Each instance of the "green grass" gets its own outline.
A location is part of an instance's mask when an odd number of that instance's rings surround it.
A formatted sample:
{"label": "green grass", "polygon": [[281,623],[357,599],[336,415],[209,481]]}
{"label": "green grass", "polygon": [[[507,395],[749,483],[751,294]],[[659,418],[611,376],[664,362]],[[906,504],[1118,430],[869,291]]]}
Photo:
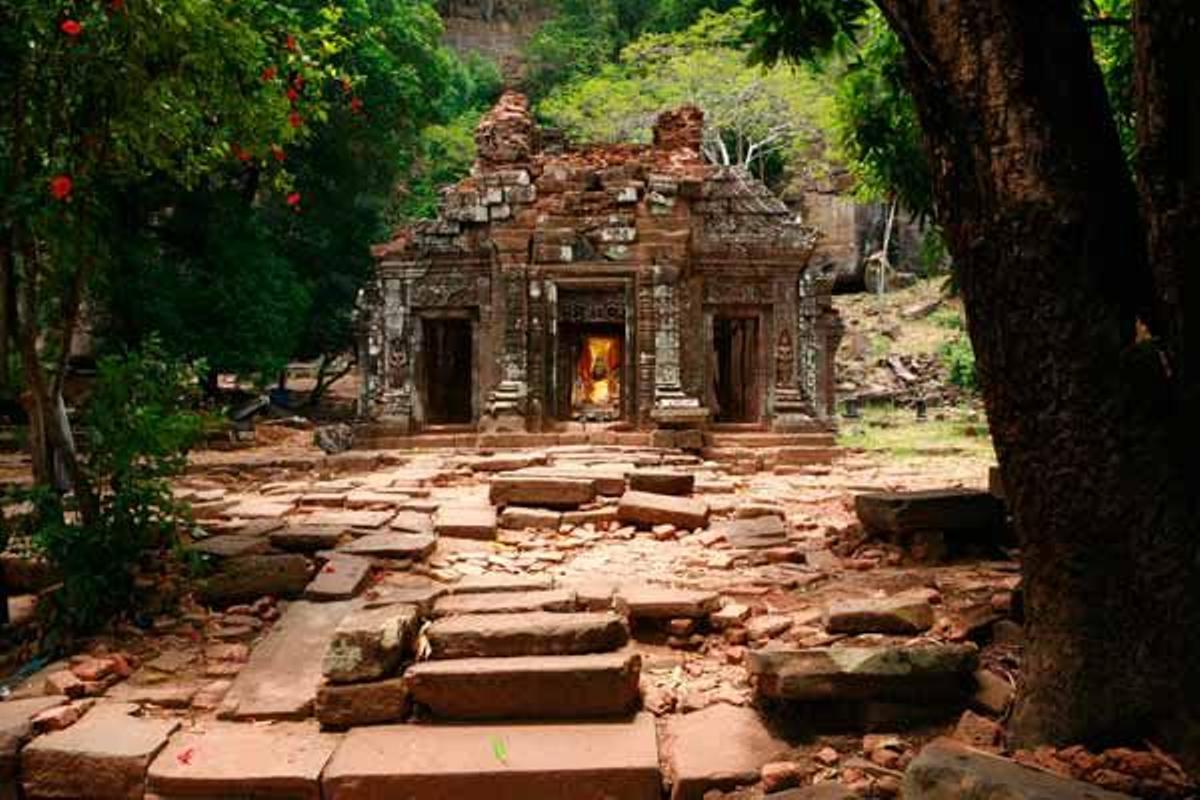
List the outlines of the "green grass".
{"label": "green grass", "polygon": [[[923,422],[916,421],[914,410],[887,406],[872,406],[863,409],[862,418],[855,420],[842,418],[838,439],[839,446],[884,454],[900,458],[924,458],[940,455],[976,455],[990,458],[994,457],[991,441],[983,415],[977,411],[978,420],[972,421],[970,409],[930,409],[929,418]],[[946,419],[936,419],[943,414]]]}

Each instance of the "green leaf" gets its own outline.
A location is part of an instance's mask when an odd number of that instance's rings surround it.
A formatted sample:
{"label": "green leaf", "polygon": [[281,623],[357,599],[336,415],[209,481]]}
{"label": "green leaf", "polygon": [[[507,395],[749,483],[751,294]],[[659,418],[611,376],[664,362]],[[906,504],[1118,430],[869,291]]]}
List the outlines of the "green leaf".
{"label": "green leaf", "polygon": [[493,736],[491,740],[492,751],[495,758],[498,762],[506,766],[508,765],[508,753],[506,744],[501,736]]}

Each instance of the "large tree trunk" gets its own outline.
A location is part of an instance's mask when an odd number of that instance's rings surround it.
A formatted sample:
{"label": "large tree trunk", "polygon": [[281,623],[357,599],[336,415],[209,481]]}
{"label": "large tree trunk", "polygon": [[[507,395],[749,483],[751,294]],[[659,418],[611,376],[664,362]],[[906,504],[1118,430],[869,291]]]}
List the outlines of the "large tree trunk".
{"label": "large tree trunk", "polygon": [[1174,712],[1200,675],[1200,560],[1195,487],[1172,445],[1186,440],[1199,412],[1181,401],[1195,391],[1195,374],[1173,368],[1160,340],[1137,341],[1139,319],[1158,334],[1154,274],[1147,259],[1137,201],[1077,2],[1014,0],[876,0],[905,46],[909,75],[933,169],[938,216],[945,227],[962,289],[995,446],[1020,537],[1028,624],[1020,694],[1011,727],[1017,744],[1125,740],[1156,727]]}

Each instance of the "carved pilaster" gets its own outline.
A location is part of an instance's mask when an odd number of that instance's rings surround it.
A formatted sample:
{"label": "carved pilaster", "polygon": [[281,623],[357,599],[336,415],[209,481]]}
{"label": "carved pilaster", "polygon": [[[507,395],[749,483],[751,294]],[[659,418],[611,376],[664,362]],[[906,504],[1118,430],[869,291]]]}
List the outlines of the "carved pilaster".
{"label": "carved pilaster", "polygon": [[412,366],[414,362],[412,320],[411,310],[408,303],[408,280],[390,277],[382,280],[382,356],[381,385],[379,389],[380,420],[393,424],[405,431],[411,430],[413,422],[413,399],[414,387]]}
{"label": "carved pilaster", "polygon": [[501,267],[500,276],[504,307],[504,344],[501,359],[501,379],[488,398],[486,426],[489,430],[510,432],[523,431],[527,428],[526,418],[528,410],[527,333],[526,324],[527,312],[525,271],[519,267]]}
{"label": "carved pilaster", "polygon": [[655,282],[652,291],[655,323],[654,402],[653,418],[660,423],[670,425],[690,425],[705,422],[708,413],[702,409],[699,399],[689,396],[683,391],[681,380],[680,335],[677,285],[679,278],[679,269],[667,266],[657,266],[654,271]]}

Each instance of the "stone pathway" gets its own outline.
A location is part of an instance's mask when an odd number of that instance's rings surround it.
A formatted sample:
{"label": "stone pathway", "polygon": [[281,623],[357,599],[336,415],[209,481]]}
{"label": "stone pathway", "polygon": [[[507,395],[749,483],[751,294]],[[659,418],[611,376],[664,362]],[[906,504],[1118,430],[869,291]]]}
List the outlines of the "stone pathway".
{"label": "stone pathway", "polygon": [[[954,563],[923,562],[907,526],[928,510],[886,499],[889,491],[986,483],[986,463],[881,466],[863,459],[806,467],[772,449],[773,472],[757,472],[753,445],[714,440],[712,459],[642,446],[561,446],[538,451],[355,453],[336,459],[254,453],[200,460],[176,492],[197,505],[203,535],[193,545],[214,570],[200,587],[201,606],[155,620],[152,636],[109,641],[98,650],[46,669],[0,706],[0,782],[19,780],[27,797],[158,798],[249,796],[359,800],[366,798],[542,800],[685,800],[706,798],[896,796],[920,747],[945,734],[999,751],[996,718],[1006,711],[1020,654],[1016,566],[999,547]],[[933,516],[957,514],[951,529],[977,532],[986,501],[967,494],[967,510],[943,493]],[[884,533],[868,539],[855,518],[854,495],[879,492],[870,509]],[[1026,768],[995,758],[977,769],[1018,784]],[[976,768],[945,750],[932,749],[914,763]]]}

